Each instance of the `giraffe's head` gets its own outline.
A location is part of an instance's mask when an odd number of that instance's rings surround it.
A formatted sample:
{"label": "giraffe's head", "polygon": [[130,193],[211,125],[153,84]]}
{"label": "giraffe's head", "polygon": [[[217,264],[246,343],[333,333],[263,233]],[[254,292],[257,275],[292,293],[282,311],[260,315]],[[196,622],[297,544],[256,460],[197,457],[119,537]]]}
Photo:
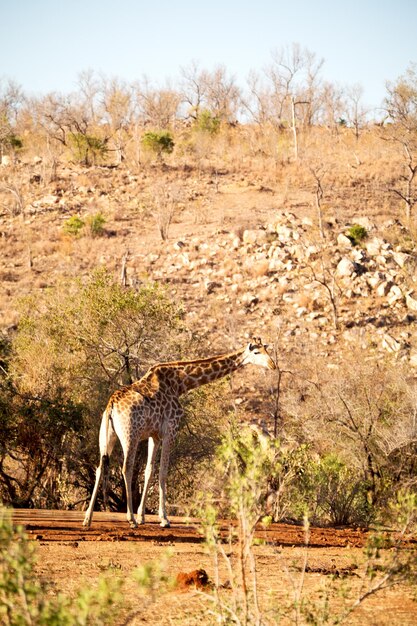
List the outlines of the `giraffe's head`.
{"label": "giraffe's head", "polygon": [[276,364],[267,351],[267,345],[263,344],[262,340],[259,338],[253,338],[247,346],[244,351],[242,365],[250,364],[259,365],[267,368],[272,370],[276,369]]}

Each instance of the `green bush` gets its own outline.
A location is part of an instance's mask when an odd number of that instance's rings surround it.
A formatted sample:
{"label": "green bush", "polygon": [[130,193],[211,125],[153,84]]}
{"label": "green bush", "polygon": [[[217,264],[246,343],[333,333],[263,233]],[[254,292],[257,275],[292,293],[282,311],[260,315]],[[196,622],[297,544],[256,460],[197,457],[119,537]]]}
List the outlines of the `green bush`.
{"label": "green bush", "polygon": [[300,517],[303,510],[307,512],[313,523],[337,525],[348,525],[354,523],[365,524],[369,523],[372,512],[367,500],[367,485],[354,469],[349,467],[334,454],[328,454],[320,458],[311,458],[304,467],[298,478],[295,490],[298,496],[294,498],[295,510]]}
{"label": "green bush", "polygon": [[[138,378],[155,362],[172,359],[178,348],[178,338],[181,328],[181,308],[171,301],[164,289],[155,284],[146,284],[137,289],[123,287],[104,269],[83,280],[66,280],[39,296],[28,298],[21,303],[21,316],[8,361],[10,391],[0,387],[0,409],[5,405],[5,410],[0,412],[0,463],[3,470],[0,474],[0,494],[6,502],[18,505],[59,507],[67,506],[91,491],[98,457],[98,431],[101,413],[112,391],[123,384],[129,384]],[[118,508],[123,504],[119,473],[111,482],[110,504]],[[19,481],[9,467],[19,466]],[[13,456],[12,466],[9,455]]]}
{"label": "green bush", "polygon": [[95,136],[79,133],[70,133],[68,139],[69,145],[76,161],[87,166],[94,164],[101,160],[105,160],[108,152],[106,141]]}
{"label": "green bush", "polygon": [[74,599],[62,594],[51,598],[48,594],[48,584],[39,581],[34,573],[35,555],[33,544],[26,536],[22,527],[13,528],[10,513],[0,508],[0,623],[5,626],[86,626],[100,626],[106,624],[114,624],[115,611],[127,606],[125,598],[120,592],[122,581],[114,577],[100,578],[97,587],[88,586],[79,590]]}
{"label": "green bush", "polygon": [[171,134],[169,131],[149,131],[144,134],[141,141],[144,148],[149,151],[154,153],[161,161],[163,154],[171,154],[173,151],[175,145]]}
{"label": "green bush", "polygon": [[367,232],[366,228],[358,224],[353,224],[349,229],[347,233],[347,237],[349,238],[353,245],[359,245],[367,236]]}
{"label": "green bush", "polygon": [[195,130],[206,133],[210,135],[214,135],[218,133],[220,129],[221,123],[220,119],[212,114],[209,110],[203,109],[205,110],[200,111],[196,120],[193,127]]}
{"label": "green bush", "polygon": [[106,219],[101,212],[99,212],[86,218],[86,225],[88,228],[89,232],[92,237],[97,237],[102,236],[105,232],[104,226],[106,222]]}
{"label": "green bush", "polygon": [[69,235],[73,237],[79,237],[84,226],[85,226],[85,222],[77,215],[73,215],[64,223],[63,228],[64,232]]}
{"label": "green bush", "polygon": [[100,212],[89,216],[84,220],[76,215],[72,216],[64,223],[63,228],[65,233],[75,238],[79,237],[83,234],[83,230],[87,227],[87,231],[91,237],[98,237],[105,234],[105,230],[104,226],[106,222],[106,219],[102,213]]}

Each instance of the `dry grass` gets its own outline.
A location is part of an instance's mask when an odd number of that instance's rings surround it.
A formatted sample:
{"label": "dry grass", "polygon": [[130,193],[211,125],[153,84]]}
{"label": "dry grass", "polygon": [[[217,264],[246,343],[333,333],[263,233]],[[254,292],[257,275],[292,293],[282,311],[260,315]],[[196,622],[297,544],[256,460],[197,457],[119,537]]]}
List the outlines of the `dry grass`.
{"label": "dry grass", "polygon": [[[21,162],[0,171],[0,185],[14,185],[24,200],[24,220],[10,204],[9,192],[0,213],[0,231],[2,238],[0,269],[3,277],[1,294],[4,298],[1,324],[5,323],[21,285],[25,288],[54,283],[58,276],[81,274],[102,263],[119,273],[122,256],[129,250],[134,270],[143,276],[148,274],[149,268],[141,266],[141,259],[148,253],[165,254],[169,242],[195,237],[211,237],[226,230],[242,240],[243,232],[271,222],[278,211],[289,211],[300,217],[309,217],[316,225],[315,180],[311,169],[319,173],[324,194],[322,206],[324,225],[351,223],[355,217],[365,216],[381,225],[386,218],[394,219],[403,215],[398,197],[388,190],[398,183],[401,170],[401,154],[394,144],[383,140],[380,129],[370,128],[357,139],[349,129],[341,129],[337,136],[323,129],[312,129],[307,135],[300,134],[300,159],[296,162],[291,161],[291,145],[286,135],[267,134],[261,129],[240,127],[230,129],[204,145],[204,156],[182,149],[187,136],[178,134],[174,153],[166,157],[166,164],[138,163],[129,154],[127,163],[119,168],[99,167],[86,168],[65,162],[63,154],[54,180],[49,183],[44,171],[50,155],[42,153],[39,137],[27,142],[27,151]],[[62,227],[65,219],[77,214],[85,219],[100,212],[106,217],[105,229],[112,236],[92,238],[86,234],[76,240],[63,234]],[[222,262],[225,278],[244,273],[246,279],[268,277],[268,259],[242,257],[243,269],[225,258]],[[168,226],[166,246],[162,241],[155,221],[165,210],[154,190],[161,188],[175,190],[175,211]],[[414,241],[413,233],[389,229],[386,235],[394,239]],[[299,307],[314,308],[307,295],[299,295]],[[33,272],[28,269],[29,248],[33,261]],[[287,291],[286,285],[278,285],[276,293]],[[52,204],[46,200],[52,194],[59,200]],[[32,161],[31,152],[43,160]]]}

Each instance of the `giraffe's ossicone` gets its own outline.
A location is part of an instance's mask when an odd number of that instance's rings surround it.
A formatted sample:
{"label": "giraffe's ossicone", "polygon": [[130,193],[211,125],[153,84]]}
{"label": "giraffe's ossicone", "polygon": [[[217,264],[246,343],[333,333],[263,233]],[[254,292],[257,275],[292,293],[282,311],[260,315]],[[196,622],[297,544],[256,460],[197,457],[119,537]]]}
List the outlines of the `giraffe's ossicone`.
{"label": "giraffe's ossicone", "polygon": [[163,363],[151,367],[140,380],[113,393],[109,400],[101,421],[99,440],[100,462],[96,472],[96,479],[90,503],[85,515],[83,526],[90,527],[95,503],[101,479],[103,476],[104,501],[106,506],[107,499],[106,488],[109,458],[118,437],[123,450],[124,458],[122,471],[125,483],[127,498],[127,520],[133,528],[138,524],[133,513],[132,496],[132,477],[137,448],[140,441],[148,439],[148,456],[143,493],[137,514],[139,523],[144,523],[146,499],[155,464],[156,455],[160,445],[161,451],[159,478],[159,515],[162,527],[169,527],[169,522],[166,512],[166,482],[170,452],[179,428],[182,412],[180,397],[190,390],[220,378],[248,364],[259,365],[273,370],[277,367],[261,340],[257,338],[252,340],[246,347],[235,352],[198,360]]}

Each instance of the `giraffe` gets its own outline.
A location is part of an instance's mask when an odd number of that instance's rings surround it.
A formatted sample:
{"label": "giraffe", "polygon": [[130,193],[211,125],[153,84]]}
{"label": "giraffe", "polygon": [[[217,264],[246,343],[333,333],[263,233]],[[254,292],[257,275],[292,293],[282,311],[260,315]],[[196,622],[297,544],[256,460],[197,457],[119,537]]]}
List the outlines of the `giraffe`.
{"label": "giraffe", "polygon": [[[96,479],[90,503],[85,515],[83,525],[88,528],[91,523],[95,501],[102,476],[105,506],[107,502],[106,488],[109,461],[115,442],[119,438],[124,454],[124,458],[122,470],[127,494],[127,520],[133,529],[145,521],[145,505],[150,482],[153,474],[157,452],[161,445],[159,477],[159,511],[160,525],[165,528],[170,526],[166,511],[166,482],[170,451],[178,431],[183,412],[179,399],[184,394],[193,389],[223,377],[249,363],[276,370],[276,365],[268,353],[267,348],[259,338],[253,338],[248,345],[234,352],[196,360],[161,363],[151,367],[141,379],[114,392],[110,398],[102,418],[99,437],[100,461],[96,471]],[[143,492],[137,514],[138,522],[134,516],[132,502],[132,477],[138,442],[148,438],[148,453]]]}

